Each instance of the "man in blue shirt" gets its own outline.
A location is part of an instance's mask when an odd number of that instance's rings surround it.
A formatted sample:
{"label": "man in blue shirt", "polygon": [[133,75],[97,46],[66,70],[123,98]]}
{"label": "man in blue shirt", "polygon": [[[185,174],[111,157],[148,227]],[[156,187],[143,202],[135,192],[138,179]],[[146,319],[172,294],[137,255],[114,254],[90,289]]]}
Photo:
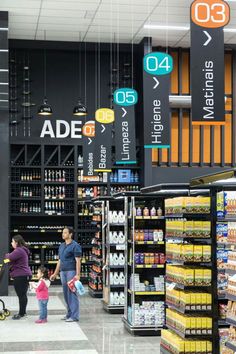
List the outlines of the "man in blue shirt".
{"label": "man in blue shirt", "polygon": [[51,281],[55,280],[55,279],[59,272],[63,289],[64,298],[67,305],[67,314],[63,319],[67,322],[73,322],[79,320],[79,300],[77,294],[71,291],[66,283],[76,276],[76,280],[80,280],[81,262],[82,249],[80,245],[72,239],[73,235],[73,229],[69,227],[65,227],[63,230],[62,237],[65,242],[62,243],[59,248],[59,259],[57,263],[56,269],[50,278]]}

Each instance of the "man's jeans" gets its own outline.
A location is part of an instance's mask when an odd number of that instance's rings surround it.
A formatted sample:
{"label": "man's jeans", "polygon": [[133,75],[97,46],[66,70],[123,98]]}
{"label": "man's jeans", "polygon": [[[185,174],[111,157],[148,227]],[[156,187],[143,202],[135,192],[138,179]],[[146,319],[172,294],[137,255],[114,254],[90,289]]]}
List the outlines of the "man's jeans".
{"label": "man's jeans", "polygon": [[39,306],[39,318],[40,320],[44,320],[47,319],[47,308],[48,300],[38,300]]}
{"label": "man's jeans", "polygon": [[75,270],[71,271],[62,271],[60,272],[61,282],[63,287],[63,291],[64,297],[67,307],[67,318],[71,318],[74,320],[79,320],[79,300],[77,294],[72,292],[69,288],[67,284],[67,282],[71,280],[76,274]]}

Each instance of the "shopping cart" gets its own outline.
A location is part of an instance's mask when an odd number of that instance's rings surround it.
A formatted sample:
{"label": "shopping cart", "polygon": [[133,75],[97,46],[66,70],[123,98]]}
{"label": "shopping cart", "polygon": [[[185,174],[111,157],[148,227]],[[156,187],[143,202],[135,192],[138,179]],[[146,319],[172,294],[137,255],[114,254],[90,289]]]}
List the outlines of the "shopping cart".
{"label": "shopping cart", "polygon": [[[0,304],[2,309],[0,309],[0,321],[2,321],[6,319],[6,316],[7,318],[10,314],[10,312],[5,306],[5,305],[4,301],[0,299]],[[0,284],[3,277],[6,266],[4,262],[3,264],[0,264]]]}

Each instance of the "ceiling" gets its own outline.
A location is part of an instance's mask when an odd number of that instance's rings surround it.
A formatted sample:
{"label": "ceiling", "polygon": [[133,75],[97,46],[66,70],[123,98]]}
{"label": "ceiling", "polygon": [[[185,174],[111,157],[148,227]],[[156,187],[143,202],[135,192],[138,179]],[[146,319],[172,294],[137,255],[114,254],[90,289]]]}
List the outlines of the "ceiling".
{"label": "ceiling", "polygon": [[[190,45],[190,39],[189,30],[183,30],[179,31],[175,30],[152,30],[143,28],[144,24],[189,26],[189,10],[192,0],[0,0],[0,11],[9,11],[9,39],[18,39],[43,40],[45,35],[47,40],[64,41],[78,41],[81,37],[81,40],[91,42],[109,42],[112,40],[116,42],[129,43],[137,43],[145,36],[149,36],[153,37],[153,45],[166,45],[167,41],[169,46],[176,46],[185,47]],[[227,28],[236,28],[236,0],[227,1],[231,7],[231,20]],[[225,33],[225,43],[232,44],[236,44],[236,33]]]}

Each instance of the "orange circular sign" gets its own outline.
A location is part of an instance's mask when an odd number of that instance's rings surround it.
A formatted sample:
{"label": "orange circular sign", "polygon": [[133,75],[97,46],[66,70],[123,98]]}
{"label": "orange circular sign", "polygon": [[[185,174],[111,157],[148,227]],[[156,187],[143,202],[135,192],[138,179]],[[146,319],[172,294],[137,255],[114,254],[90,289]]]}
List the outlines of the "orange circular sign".
{"label": "orange circular sign", "polygon": [[90,137],[95,137],[95,122],[93,121],[89,121],[85,123],[82,129],[82,132],[83,136]]}
{"label": "orange circular sign", "polygon": [[194,23],[199,26],[207,28],[218,28],[223,27],[229,23],[230,17],[230,7],[225,1],[221,0],[197,0],[192,3],[191,8],[191,18]]}

